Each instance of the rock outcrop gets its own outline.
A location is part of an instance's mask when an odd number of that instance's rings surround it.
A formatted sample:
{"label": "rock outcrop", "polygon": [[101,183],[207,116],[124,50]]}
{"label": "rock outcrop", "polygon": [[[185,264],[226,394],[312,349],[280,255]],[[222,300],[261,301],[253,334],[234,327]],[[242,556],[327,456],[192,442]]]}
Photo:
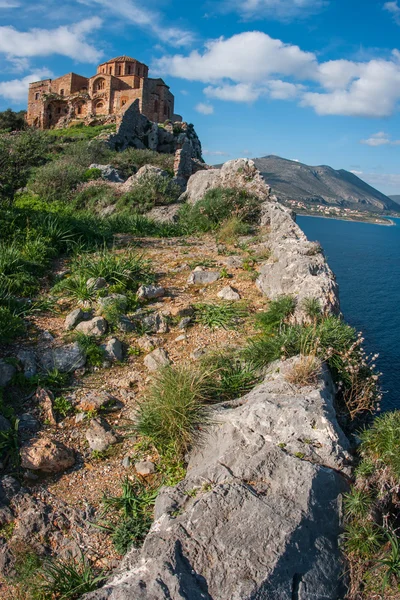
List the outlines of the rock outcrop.
{"label": "rock outcrop", "polygon": [[191,457],[186,478],[174,488],[163,488],[156,502],[154,523],[141,551],[131,551],[119,570],[103,589],[85,596],[85,600],[154,600],[188,598],[192,600],[244,600],[249,599],[278,600],[337,600],[343,597],[341,579],[343,572],[338,543],[341,526],[341,494],[347,490],[348,442],[337,422],[333,405],[334,393],[330,375],[324,371],[316,388],[298,388],[286,382],[286,375],[298,358],[272,365],[264,382],[240,400],[218,406],[210,415],[214,424]]}
{"label": "rock outcrop", "polygon": [[326,262],[325,258],[319,245],[309,241],[303,232],[296,223],[292,212],[277,202],[264,202],[262,209],[261,225],[269,226],[268,243],[271,256],[267,263],[262,266],[256,283],[260,290],[271,299],[275,299],[283,295],[293,295],[297,302],[297,316],[300,320],[304,317],[303,304],[305,299],[314,298],[320,303],[320,308],[324,314],[335,314],[339,312],[338,286],[333,273]]}

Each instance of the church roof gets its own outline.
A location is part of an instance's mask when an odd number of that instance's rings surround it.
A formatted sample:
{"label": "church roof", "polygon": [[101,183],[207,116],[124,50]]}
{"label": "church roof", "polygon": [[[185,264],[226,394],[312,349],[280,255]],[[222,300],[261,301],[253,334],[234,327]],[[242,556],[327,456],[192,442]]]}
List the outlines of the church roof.
{"label": "church roof", "polygon": [[134,58],[124,55],[122,56],[121,56],[111,59],[105,63],[102,64],[105,64],[117,62],[139,62],[134,59]]}

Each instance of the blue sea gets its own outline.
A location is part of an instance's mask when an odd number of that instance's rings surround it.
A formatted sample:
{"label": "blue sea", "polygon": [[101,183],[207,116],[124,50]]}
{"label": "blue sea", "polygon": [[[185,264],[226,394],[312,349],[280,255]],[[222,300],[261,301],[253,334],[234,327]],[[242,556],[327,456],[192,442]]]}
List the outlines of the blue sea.
{"label": "blue sea", "polygon": [[368,353],[378,352],[380,356],[376,362],[378,370],[382,372],[382,385],[384,394],[381,406],[382,410],[400,409],[400,219],[392,219],[396,226],[385,226],[315,217],[297,216],[297,222],[309,239],[321,243],[330,266],[336,275],[340,291],[341,310],[346,320],[358,330],[364,332],[365,342],[364,346]]}

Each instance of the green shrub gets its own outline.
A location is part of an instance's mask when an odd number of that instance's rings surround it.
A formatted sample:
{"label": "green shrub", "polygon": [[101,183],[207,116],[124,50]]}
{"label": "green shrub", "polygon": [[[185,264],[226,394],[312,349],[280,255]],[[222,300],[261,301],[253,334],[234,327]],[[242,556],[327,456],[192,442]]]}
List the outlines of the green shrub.
{"label": "green shrub", "polygon": [[97,210],[112,206],[116,203],[118,196],[116,191],[104,182],[100,182],[97,184],[86,187],[78,188],[72,199],[72,203],[75,208],[80,210],[85,209],[93,209]]}
{"label": "green shrub", "polygon": [[77,341],[80,347],[86,356],[86,361],[89,366],[97,367],[102,366],[105,359],[105,350],[98,345],[97,346],[96,339],[93,337],[85,334],[81,332],[75,332],[76,341]]}
{"label": "green shrub", "polygon": [[146,149],[127,148],[127,149],[121,152],[115,152],[109,162],[116,168],[122,172],[123,176],[127,178],[136,173],[138,169],[148,164],[158,167],[168,172],[173,177],[174,156],[169,154],[162,154]]}
{"label": "green shrub", "polygon": [[82,555],[80,562],[73,559],[63,560],[54,558],[50,560],[45,561],[39,572],[40,582],[37,589],[42,596],[43,600],[52,600],[56,598],[59,600],[75,600],[79,598],[84,594],[96,590],[106,578],[105,573],[96,574],[91,566]]}
{"label": "green shrub", "polygon": [[23,320],[18,316],[12,313],[8,308],[0,306],[0,343],[9,343],[17,337],[25,332],[25,325]]}
{"label": "green shrub", "polygon": [[200,364],[206,371],[210,373],[209,396],[210,400],[218,402],[231,400],[243,396],[253,388],[258,382],[260,378],[254,366],[246,362],[236,353],[231,351],[206,354]]}
{"label": "green shrub", "polygon": [[84,176],[84,181],[91,181],[95,180],[103,178],[102,177],[102,172],[100,169],[96,168],[89,168],[85,171]]}
{"label": "green shrub", "polygon": [[283,296],[275,300],[271,301],[266,312],[258,314],[256,319],[258,326],[265,331],[269,331],[274,328],[275,328],[288,319],[294,313],[296,306],[296,302],[292,296]]}
{"label": "green shrub", "polygon": [[0,112],[0,132],[22,130],[26,128],[27,124],[25,119],[26,111],[23,110],[16,112],[9,108],[4,111]]}
{"label": "green shrub", "polygon": [[144,175],[136,182],[129,192],[125,193],[117,200],[117,209],[130,209],[139,212],[145,212],[156,206],[169,204],[177,200],[181,193],[180,187],[168,178],[150,174]]}
{"label": "green shrub", "polygon": [[389,468],[395,478],[400,480],[400,410],[393,412],[389,412],[375,419],[372,426],[361,433],[362,446],[361,451],[364,458],[371,460],[381,468]]}
{"label": "green shrub", "polygon": [[183,455],[192,444],[200,436],[200,428],[204,428],[208,419],[208,410],[203,403],[208,399],[209,379],[207,373],[184,367],[166,367],[157,373],[145,398],[138,408],[137,423],[137,429],[139,433],[148,437],[161,453],[173,448],[177,455]]}
{"label": "green shrub", "polygon": [[183,205],[179,214],[179,220],[181,228],[188,233],[216,231],[226,221],[234,217],[238,218],[241,222],[246,223],[256,222],[260,213],[260,203],[258,199],[250,194],[246,191],[232,188],[215,188],[207,192],[202,200],[193,205],[187,204]]}
{"label": "green shrub", "polygon": [[245,223],[238,217],[235,216],[228,219],[222,223],[220,228],[218,232],[218,240],[224,243],[232,244],[237,240],[238,236],[247,234],[250,232],[250,228],[249,224]]}
{"label": "green shrub", "polygon": [[84,166],[73,163],[64,158],[56,161],[50,162],[37,169],[34,176],[29,183],[29,188],[47,202],[60,201],[66,202],[70,200],[72,192],[79,184],[85,180],[85,174],[86,170]]}
{"label": "green shrub", "polygon": [[213,304],[199,303],[194,305],[196,322],[212,329],[216,328],[231,329],[235,329],[242,320],[248,315],[248,311],[243,304],[232,302],[226,302],[219,304]]}

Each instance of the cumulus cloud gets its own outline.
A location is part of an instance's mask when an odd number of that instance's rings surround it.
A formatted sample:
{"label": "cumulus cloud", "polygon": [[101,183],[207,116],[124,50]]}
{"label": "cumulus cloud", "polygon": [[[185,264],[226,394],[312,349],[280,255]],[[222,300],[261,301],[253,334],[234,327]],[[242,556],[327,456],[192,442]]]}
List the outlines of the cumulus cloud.
{"label": "cumulus cloud", "polygon": [[373,134],[367,139],[360,140],[360,143],[374,147],[378,146],[387,145],[400,145],[400,140],[391,140],[389,135],[382,131]]}
{"label": "cumulus cloud", "polygon": [[192,32],[175,26],[169,26],[162,22],[162,17],[158,12],[144,8],[142,3],[131,0],[78,0],[83,4],[100,6],[104,9],[106,9],[114,19],[116,15],[123,18],[125,22],[133,23],[138,26],[142,27],[151,32],[162,41],[178,47],[189,45],[194,39]]}
{"label": "cumulus cloud", "polygon": [[53,77],[52,72],[45,68],[39,69],[20,79],[16,79],[0,82],[0,96],[7,100],[18,103],[26,101],[27,96],[30,83],[44,79]]}
{"label": "cumulus cloud", "polygon": [[389,12],[397,23],[400,24],[400,7],[397,0],[394,1],[389,1],[384,3],[383,8],[385,10]]}
{"label": "cumulus cloud", "polygon": [[209,115],[214,113],[214,108],[212,105],[200,102],[196,105],[195,110],[200,113],[205,115]]}
{"label": "cumulus cloud", "polygon": [[289,20],[300,17],[305,17],[318,11],[329,2],[322,0],[230,0],[224,0],[222,6],[224,10],[238,12],[244,19],[253,18],[259,19],[267,17],[279,20]]}
{"label": "cumulus cloud", "polygon": [[195,50],[186,55],[180,54],[165,56],[155,62],[153,66],[158,73],[171,75],[182,79],[207,83],[204,91],[207,97],[236,102],[252,102],[264,97],[279,100],[297,100],[301,106],[313,108],[317,114],[371,117],[386,117],[394,112],[400,99],[400,54],[396,49],[388,59],[374,59],[367,61],[334,60],[318,63],[315,53],[304,51],[297,45],[287,44],[262,32],[252,31],[235,35],[229,38],[221,38],[207,42],[202,52]]}
{"label": "cumulus cloud", "polygon": [[87,41],[88,35],[100,27],[103,22],[97,17],[92,17],[72,25],[59,27],[53,30],[39,29],[32,29],[26,32],[19,31],[11,26],[0,26],[0,53],[4,53],[11,57],[23,57],[46,56],[53,54],[59,54],[81,62],[97,62],[103,54]]}

